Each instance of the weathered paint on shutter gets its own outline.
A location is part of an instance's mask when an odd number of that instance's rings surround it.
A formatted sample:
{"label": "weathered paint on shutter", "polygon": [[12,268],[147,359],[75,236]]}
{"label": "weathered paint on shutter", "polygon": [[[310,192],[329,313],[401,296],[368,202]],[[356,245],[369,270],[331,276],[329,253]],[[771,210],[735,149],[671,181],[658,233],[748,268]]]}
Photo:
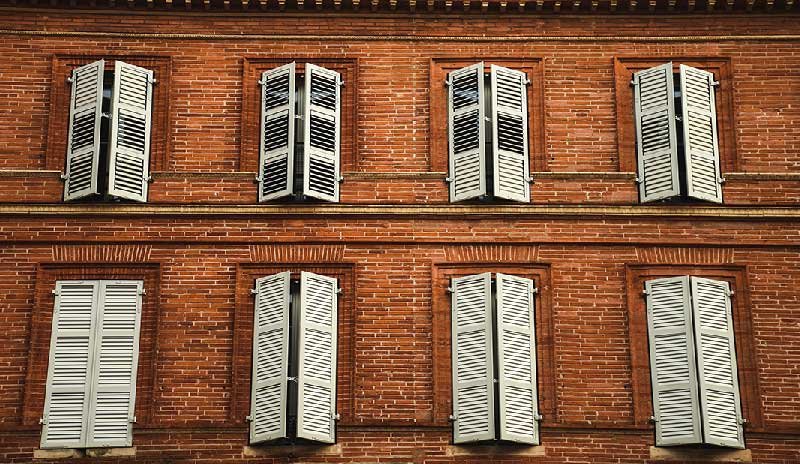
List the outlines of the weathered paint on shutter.
{"label": "weathered paint on shutter", "polygon": [[448,126],[450,178],[450,201],[453,202],[476,198],[486,194],[485,126],[484,75],[483,71],[484,63],[480,62],[473,65],[450,72],[448,76]]}
{"label": "weathered paint on shutter", "polygon": [[253,360],[251,387],[250,426],[250,444],[286,437],[287,378],[289,354],[289,317],[290,289],[290,272],[283,272],[255,280],[255,297],[252,354]]}
{"label": "weathered paint on shutter", "polygon": [[498,381],[500,416],[500,439],[531,444],[539,444],[538,421],[538,408],[534,303],[534,282],[530,279],[497,273],[497,313]]}
{"label": "weathered paint on shutter", "polygon": [[718,203],[722,203],[722,193],[719,152],[716,118],[716,110],[713,73],[680,64],[680,85],[682,100],[682,113],[688,192],[688,196]]}
{"label": "weathered paint on shutter", "polygon": [[111,108],[111,133],[109,143],[109,194],[118,197],[142,202],[146,201],[149,177],[150,141],[152,104],[153,71],[125,63],[121,61],[115,61],[115,76]]}
{"label": "weathered paint on shutter", "polygon": [[100,148],[103,88],[104,61],[100,60],[77,68],[72,71],[67,151],[65,173],[64,200],[74,200],[98,193],[98,172]]}
{"label": "weathered paint on shutter", "polygon": [[304,163],[304,179],[303,192],[306,196],[333,202],[339,202],[340,163],[341,101],[341,78],[340,73],[311,64],[305,65],[304,121]]}
{"label": "weathered paint on shutter", "polygon": [[744,448],[744,443],[736,356],[731,308],[730,289],[728,282],[696,277],[691,277],[695,337],[697,346],[698,371],[704,439],[705,443],[727,447]]}
{"label": "weathered paint on shutter", "polygon": [[337,279],[308,272],[301,272],[301,296],[298,353],[299,368],[298,375],[298,420],[297,437],[328,443],[335,442],[336,390],[337,350],[338,285]]}
{"label": "weathered paint on shutter", "polygon": [[530,202],[530,180],[528,142],[528,130],[527,77],[524,72],[493,65],[491,65],[491,117],[493,134],[492,141],[493,146],[494,196],[506,199],[524,202]]}
{"label": "weathered paint on shutter", "polygon": [[58,281],[56,285],[45,402],[41,443],[41,448],[76,448],[85,446],[87,433],[86,418],[89,412],[89,400],[92,365],[94,356],[95,320],[94,310],[98,297],[99,284],[94,281]]}
{"label": "weathered paint on shutter", "polygon": [[655,279],[645,282],[650,353],[650,365],[653,395],[653,403],[656,432],[656,446],[662,446],[701,443],[700,415],[698,405],[698,395],[695,353],[689,283],[689,277],[680,277]]}
{"label": "weathered paint on shutter", "polygon": [[491,273],[484,273],[475,275],[453,278],[451,283],[452,297],[451,309],[452,381],[453,401],[454,443],[462,443],[495,438],[494,381],[491,285]]}
{"label": "weathered paint on shutter", "polygon": [[672,65],[671,61],[659,66],[638,72],[634,74],[634,100],[640,201],[648,202],[680,195],[680,186],[678,170],[677,136],[676,132]]}
{"label": "weathered paint on shutter", "polygon": [[259,193],[259,201],[265,201],[293,194],[295,131],[295,63],[293,62],[262,73],[261,82],[261,104],[259,173],[258,177]]}

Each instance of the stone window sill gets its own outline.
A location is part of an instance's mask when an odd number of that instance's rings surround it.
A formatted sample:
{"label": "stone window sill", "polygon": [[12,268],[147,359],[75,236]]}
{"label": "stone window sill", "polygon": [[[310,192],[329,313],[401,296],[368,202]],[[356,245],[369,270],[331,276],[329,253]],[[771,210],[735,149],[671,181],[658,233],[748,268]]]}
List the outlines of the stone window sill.
{"label": "stone window sill", "polygon": [[650,459],[657,461],[692,461],[715,462],[752,462],[752,457],[751,450],[698,448],[674,447],[662,447],[650,446]]}
{"label": "stone window sill", "polygon": [[77,449],[66,448],[64,449],[36,449],[34,452],[34,460],[70,459],[83,458],[100,458],[107,457],[111,458],[120,457],[136,457],[136,447],[125,447],[123,448],[99,448]]}

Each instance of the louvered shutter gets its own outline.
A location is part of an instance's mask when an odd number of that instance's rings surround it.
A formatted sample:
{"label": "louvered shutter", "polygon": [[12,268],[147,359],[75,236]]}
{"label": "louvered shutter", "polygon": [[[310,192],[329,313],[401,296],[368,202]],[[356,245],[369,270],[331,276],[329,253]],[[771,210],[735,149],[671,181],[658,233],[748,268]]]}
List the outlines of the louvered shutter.
{"label": "louvered shutter", "polygon": [[308,272],[301,272],[301,293],[299,334],[298,411],[297,437],[328,443],[335,442],[337,345],[337,298],[338,288],[337,279]]}
{"label": "louvered shutter", "polygon": [[680,194],[680,186],[678,168],[677,139],[675,122],[674,93],[672,69],[672,62],[634,73],[634,100],[640,200],[646,202],[672,197]]}
{"label": "louvered shutter", "polygon": [[98,297],[98,283],[90,281],[58,281],[56,285],[45,402],[41,448],[75,448],[84,446],[86,439],[86,418],[89,412],[89,397],[94,349],[95,327],[95,317],[94,310]]}
{"label": "louvered shutter", "polygon": [[132,424],[134,420],[134,414],[143,286],[143,281],[100,281],[94,364],[91,397],[88,420],[87,447],[126,447],[132,445]]}
{"label": "louvered shutter", "polygon": [[698,407],[698,396],[690,298],[689,277],[681,277],[656,279],[645,282],[650,353],[650,362],[656,435],[656,445],[660,446],[701,443],[700,415]]}
{"label": "louvered shutter", "polygon": [[719,151],[716,118],[716,109],[714,87],[714,75],[709,72],[680,64],[680,85],[682,100],[682,115],[686,164],[688,196],[721,204],[722,198]]}
{"label": "louvered shutter", "polygon": [[142,202],[146,201],[149,177],[150,138],[152,101],[153,71],[125,63],[121,61],[115,61],[115,77],[112,97],[111,114],[111,132],[109,144],[109,193],[114,196]]}
{"label": "louvered shutter", "polygon": [[260,126],[260,149],[258,182],[259,188],[259,201],[265,201],[293,194],[294,151],[295,145],[295,62],[264,72],[260,82],[262,93],[262,106]]}
{"label": "louvered shutter", "polygon": [[253,336],[253,362],[251,386],[250,427],[250,444],[286,437],[287,376],[289,353],[289,314],[290,292],[290,271],[256,279]]}
{"label": "louvered shutter", "polygon": [[98,193],[98,172],[100,148],[103,88],[104,61],[100,60],[72,70],[71,79],[71,91],[64,193],[64,200],[74,200]]}
{"label": "louvered shutter", "polygon": [[528,146],[527,75],[523,72],[493,65],[491,65],[491,95],[494,184],[494,196],[501,198],[524,202],[530,202],[530,179]]}
{"label": "louvered shutter", "polygon": [[451,323],[453,412],[454,426],[454,443],[462,443],[495,438],[494,382],[491,285],[491,273],[484,273],[452,279],[452,308]]}
{"label": "louvered shutter", "polygon": [[742,422],[730,296],[730,290],[728,282],[696,277],[691,277],[695,338],[697,346],[698,372],[705,443],[736,448],[744,448]]}
{"label": "louvered shutter", "polygon": [[306,196],[333,202],[339,202],[341,107],[341,78],[340,73],[307,63],[305,72],[304,119],[304,179],[303,192]]}
{"label": "louvered shutter", "polygon": [[448,76],[448,125],[450,177],[450,200],[453,202],[476,198],[486,194],[485,125],[484,78],[483,69],[485,65],[481,62],[452,72]]}

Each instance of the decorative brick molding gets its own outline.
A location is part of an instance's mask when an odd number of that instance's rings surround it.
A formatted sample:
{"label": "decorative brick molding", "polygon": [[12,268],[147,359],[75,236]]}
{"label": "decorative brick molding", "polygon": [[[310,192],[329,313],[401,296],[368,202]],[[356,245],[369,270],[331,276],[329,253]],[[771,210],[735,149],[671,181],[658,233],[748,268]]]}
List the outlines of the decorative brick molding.
{"label": "decorative brick molding", "polygon": [[152,249],[152,245],[121,245],[111,244],[89,245],[61,245],[57,244],[53,245],[52,256],[53,262],[58,263],[143,263],[149,261]]}
{"label": "decorative brick molding", "polygon": [[513,246],[491,245],[464,245],[462,246],[452,246],[444,248],[445,258],[445,262],[464,263],[472,262],[479,263],[491,263],[495,264],[503,262],[520,263],[532,263],[537,261],[539,246]]}
{"label": "decorative brick molding", "polygon": [[642,263],[661,264],[732,264],[734,261],[734,248],[716,248],[664,247],[636,247],[637,260]]}
{"label": "decorative brick molding", "polygon": [[264,245],[253,245],[249,247],[251,261],[257,263],[261,262],[268,263],[341,263],[344,257],[345,245],[308,245],[298,246]]}

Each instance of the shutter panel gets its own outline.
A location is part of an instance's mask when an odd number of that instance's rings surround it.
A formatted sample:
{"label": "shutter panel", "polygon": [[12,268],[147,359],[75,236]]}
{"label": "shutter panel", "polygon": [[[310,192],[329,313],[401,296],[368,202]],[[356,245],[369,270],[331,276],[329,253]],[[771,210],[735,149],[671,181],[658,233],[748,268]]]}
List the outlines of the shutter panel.
{"label": "shutter panel", "polygon": [[253,336],[253,362],[251,386],[250,427],[250,444],[286,437],[287,378],[289,354],[289,314],[290,292],[290,271],[256,279]]}
{"label": "shutter panel", "polygon": [[260,81],[262,93],[262,106],[260,126],[260,149],[258,182],[259,188],[259,201],[265,201],[293,194],[293,179],[295,136],[295,62],[264,72]]}
{"label": "shutter panel", "polygon": [[530,202],[530,179],[528,145],[527,77],[524,72],[491,65],[491,95],[494,184],[494,196],[501,198],[524,202]]}
{"label": "shutter panel", "polygon": [[153,71],[128,64],[121,61],[115,61],[115,75],[111,111],[112,115],[109,148],[109,194],[122,198],[144,202],[147,198],[149,171],[150,139],[152,100]]}
{"label": "shutter panel", "polygon": [[66,165],[65,172],[64,200],[74,200],[98,193],[98,172],[100,148],[103,88],[104,61],[100,60],[72,70],[72,87],[71,91]]}
{"label": "shutter panel", "polygon": [[98,298],[98,283],[89,281],[58,281],[55,290],[55,303],[53,316],[44,415],[44,424],[41,440],[41,448],[76,448],[85,446],[86,434],[85,420],[89,410],[89,394],[93,356],[95,325],[94,309]]}
{"label": "shutter panel", "polygon": [[337,300],[338,286],[337,279],[308,272],[301,272],[301,300],[299,332],[298,413],[297,437],[328,443],[335,442],[336,388],[337,348]]}
{"label": "shutter panel", "polygon": [[134,419],[134,412],[139,346],[139,339],[143,285],[143,281],[100,281],[94,366],[90,407],[88,423],[87,447],[126,447],[132,445],[132,423]]}
{"label": "shutter panel", "polygon": [[718,203],[722,203],[722,195],[714,86],[714,77],[713,73],[680,64],[680,86],[682,101],[682,112],[688,191],[688,196]]}
{"label": "shutter panel", "polygon": [[640,201],[648,202],[680,195],[680,186],[678,170],[677,137],[676,135],[672,62],[635,73],[634,76],[634,98]]}
{"label": "shutter panel", "polygon": [[448,107],[450,182],[450,200],[453,202],[476,198],[486,194],[485,126],[484,85],[483,62],[475,64],[452,72],[448,74]]}
{"label": "shutter panel", "polygon": [[744,448],[743,430],[741,423],[741,411],[729,286],[729,282],[693,277],[691,279],[695,337],[697,345],[698,371],[705,443],[736,448]]}
{"label": "shutter panel", "polygon": [[497,298],[498,380],[500,415],[500,439],[531,444],[539,444],[538,421],[538,411],[534,306],[534,281],[529,279],[497,273]]}
{"label": "shutter panel", "polygon": [[339,202],[340,160],[340,144],[341,78],[340,73],[307,63],[305,73],[304,118],[304,181],[303,192],[306,196],[333,202]]}
{"label": "shutter panel", "polygon": [[484,273],[452,279],[452,309],[451,324],[453,409],[454,413],[454,443],[462,443],[495,438],[494,383],[491,287],[491,273]]}
{"label": "shutter panel", "polygon": [[656,445],[660,446],[701,443],[700,420],[696,375],[695,350],[693,340],[692,319],[688,277],[682,277],[656,279],[645,282],[650,353],[650,366],[652,383],[654,415],[656,419]]}

